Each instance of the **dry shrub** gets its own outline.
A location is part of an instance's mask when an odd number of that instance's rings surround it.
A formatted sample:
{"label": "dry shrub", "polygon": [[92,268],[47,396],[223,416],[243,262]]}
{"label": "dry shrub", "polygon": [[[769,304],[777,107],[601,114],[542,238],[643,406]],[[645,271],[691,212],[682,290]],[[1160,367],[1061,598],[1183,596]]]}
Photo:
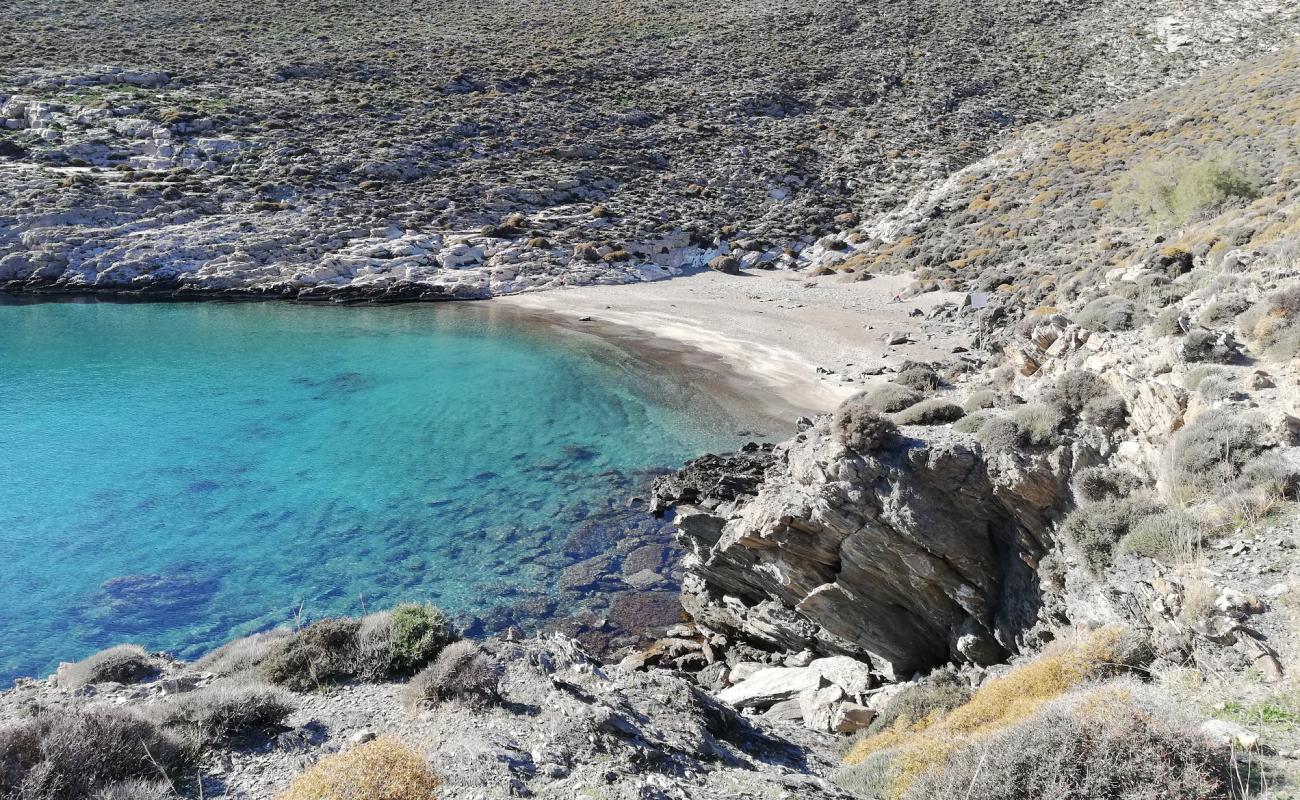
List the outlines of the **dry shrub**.
{"label": "dry shrub", "polygon": [[279,628],[234,640],[225,644],[194,662],[192,666],[196,671],[209,672],[222,676],[230,676],[256,669],[279,642],[293,634],[289,629]]}
{"label": "dry shrub", "polygon": [[953,430],[958,433],[969,434],[978,434],[986,423],[991,419],[1001,416],[1000,412],[993,409],[981,409],[968,413],[953,425]]}
{"label": "dry shrub", "polygon": [[922,364],[910,363],[905,365],[893,379],[893,383],[924,393],[933,391],[938,388],[941,382],[939,375],[932,367]]}
{"label": "dry shrub", "polygon": [[1055,409],[1047,405],[1032,404],[1019,407],[1012,412],[1011,419],[1019,433],[1019,439],[1024,444],[1032,446],[1046,446],[1054,441],[1061,423],[1060,415]]}
{"label": "dry shrub", "polygon": [[935,425],[952,423],[962,418],[965,414],[961,407],[940,398],[932,398],[918,403],[893,416],[895,423],[902,425]]}
{"label": "dry shrub", "polygon": [[1074,317],[1074,321],[1080,326],[1092,331],[1101,332],[1117,332],[1131,330],[1135,325],[1138,309],[1133,301],[1111,296],[1104,296],[1087,303]]}
{"label": "dry shrub", "polygon": [[149,709],[151,718],[159,724],[190,736],[193,741],[210,745],[218,744],[234,735],[272,728],[281,724],[295,709],[294,701],[288,693],[275,687],[253,683],[225,681],[195,691],[167,697]]}
{"label": "dry shrub", "polygon": [[1269,432],[1266,424],[1256,416],[1215,409],[1203,413],[1175,435],[1169,452],[1170,466],[1169,484],[1176,498],[1186,500],[1209,495],[1238,478],[1246,465],[1269,447]]}
{"label": "dry shrub", "polygon": [[1044,393],[1044,401],[1059,412],[1069,425],[1081,419],[1109,431],[1121,427],[1127,421],[1127,408],[1124,402],[1105,380],[1090,370],[1072,370],[1059,376],[1051,389]]}
{"label": "dry shrub", "polygon": [[1037,714],[1046,704],[1086,681],[1114,674],[1137,660],[1137,649],[1130,634],[1120,628],[1102,628],[1050,647],[1037,658],[1017,667],[1005,676],[988,681],[975,692],[968,701],[945,714],[932,713],[920,721],[910,721],[901,716],[887,729],[859,741],[843,760],[847,766],[860,764],[879,752],[894,751],[890,769],[890,794],[896,797],[905,795],[918,778],[941,767],[950,756],[972,741],[1007,729]]}
{"label": "dry shrub", "polygon": [[1061,532],[1065,539],[1071,543],[1081,556],[1086,567],[1095,574],[1099,574],[1112,563],[1115,548],[1140,521],[1160,511],[1160,507],[1149,494],[1139,493],[1126,497],[1101,500],[1075,509],[1065,520],[1061,527]]}
{"label": "dry shrub", "polygon": [[89,684],[108,682],[131,684],[156,676],[161,668],[159,662],[138,645],[125,644],[112,647],[94,654],[83,660],[63,667],[58,674],[58,685],[70,689],[76,689]]}
{"label": "dry shrub", "polygon": [[309,691],[353,677],[357,658],[357,634],[360,628],[359,620],[344,618],[333,618],[318,621],[275,643],[258,668],[258,675],[268,681],[298,691]]}
{"label": "dry shrub", "polygon": [[1085,691],[1063,698],[1010,728],[965,743],[948,753],[943,761],[918,774],[902,796],[907,800],[938,798],[966,798],[973,800],[1130,800],[1159,797],[1186,800],[1209,800],[1228,796],[1227,761],[1222,749],[1198,732],[1194,723],[1176,712],[1169,701],[1156,698],[1150,688],[1119,683]]}
{"label": "dry shrub", "polygon": [[996,391],[990,390],[980,390],[972,393],[962,405],[963,409],[968,412],[994,408],[998,405],[1000,396]]}
{"label": "dry shrub", "polygon": [[1300,284],[1295,284],[1273,294],[1240,315],[1237,319],[1237,326],[1244,337],[1267,358],[1278,361],[1285,361],[1300,356]]}
{"label": "dry shrub", "polygon": [[860,393],[845,400],[834,413],[832,420],[832,430],[838,441],[850,449],[863,454],[886,447],[893,442],[897,432],[897,427],[894,422],[882,415],[871,403],[866,393]]}
{"label": "dry shrub", "polygon": [[1181,509],[1174,509],[1153,514],[1137,521],[1119,543],[1119,551],[1153,558],[1170,565],[1188,563],[1195,559],[1204,541],[1206,531],[1199,519]]}
{"label": "dry shrub", "polygon": [[869,404],[878,410],[889,413],[901,411],[923,400],[923,395],[915,389],[894,383],[885,383],[867,392],[866,397]]}
{"label": "dry shrub", "polygon": [[22,800],[85,800],[99,790],[130,781],[155,781],[164,776],[178,774],[190,759],[190,754],[178,737],[161,729],[149,720],[121,708],[72,706],[43,709],[36,716],[0,726],[0,797]]}
{"label": "dry shrub", "polygon": [[324,758],[298,776],[279,800],[434,800],[439,782],[429,765],[422,756],[392,736],[383,736],[341,753]]}
{"label": "dry shrub", "polygon": [[93,800],[169,800],[176,796],[171,784],[162,781],[132,780],[126,782],[114,784],[101,789],[93,796]]}
{"label": "dry shrub", "polygon": [[501,668],[497,660],[472,641],[462,641],[452,644],[443,649],[434,663],[418,673],[408,682],[404,694],[406,706],[414,710],[455,699],[474,705],[486,705],[499,700],[498,688]]}
{"label": "dry shrub", "polygon": [[1095,502],[1106,499],[1114,499],[1130,495],[1142,486],[1142,480],[1130,471],[1106,466],[1093,466],[1077,470],[1072,481],[1072,487],[1078,499],[1088,502]]}

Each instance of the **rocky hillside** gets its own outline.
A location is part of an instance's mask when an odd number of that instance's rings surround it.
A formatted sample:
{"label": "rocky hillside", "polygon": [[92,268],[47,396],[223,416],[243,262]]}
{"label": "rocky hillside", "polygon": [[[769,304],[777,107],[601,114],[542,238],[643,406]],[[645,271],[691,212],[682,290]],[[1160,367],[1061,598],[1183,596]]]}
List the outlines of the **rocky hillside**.
{"label": "rocky hillside", "polygon": [[[896,363],[831,417],[807,421],[801,434],[762,456],[702,460],[658,487],[660,506],[676,503],[680,536],[689,551],[683,603],[712,647],[738,641],[758,661],[845,654],[864,660],[885,683],[937,670],[917,686],[949,697],[855,747],[844,780],[893,797],[927,797],[915,787],[978,783],[973,764],[948,772],[934,760],[931,725],[979,748],[1050,734],[1017,716],[1013,735],[988,718],[968,728],[950,685],[985,684],[988,667],[1016,654],[1035,653],[1075,629],[1117,624],[1137,633],[1146,649],[1143,692],[1172,692],[1185,713],[1253,723],[1258,730],[1230,734],[1256,774],[1233,788],[1232,797],[1290,796],[1296,713],[1293,671],[1300,660],[1297,545],[1300,528],[1300,209],[1294,170],[1300,63],[1289,49],[1117,107],[1034,130],[916,197],[903,209],[869,221],[839,249],[820,253],[814,271],[913,270],[915,294],[941,288],[972,290],[966,306],[941,308],[918,323],[922,331],[957,323],[979,329],[981,348],[935,364]],[[1007,757],[999,768],[1024,777],[1025,762]],[[725,691],[743,693],[747,675]]]}
{"label": "rocky hillside", "polygon": [[478,297],[567,284],[658,278],[734,250],[744,265],[790,266],[817,238],[898,204],[922,186],[978,159],[1014,128],[1114,103],[1285,41],[1299,25],[1295,8],[1286,3],[1153,0],[1008,4],[997,1],[746,3],[445,2],[322,6],[286,0],[257,8],[230,2],[51,2],[9,8],[0,40],[0,280],[10,290],[236,292],[295,297],[428,298]]}

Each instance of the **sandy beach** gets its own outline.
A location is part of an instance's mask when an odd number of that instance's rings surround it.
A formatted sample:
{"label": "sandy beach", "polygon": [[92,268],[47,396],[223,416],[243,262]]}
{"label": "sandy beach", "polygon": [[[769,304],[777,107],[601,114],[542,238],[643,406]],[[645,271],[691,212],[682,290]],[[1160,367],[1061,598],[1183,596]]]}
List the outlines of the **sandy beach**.
{"label": "sandy beach", "polygon": [[[840,401],[880,379],[869,374],[909,359],[932,361],[950,353],[955,346],[970,346],[971,332],[947,323],[923,322],[930,309],[945,302],[962,302],[959,293],[931,293],[897,303],[893,299],[913,281],[909,275],[883,276],[869,281],[843,282],[838,275],[813,278],[798,273],[755,271],[736,276],[706,271],[669,280],[634,284],[578,287],[495,298],[488,303],[494,308],[547,316],[560,325],[594,332],[624,346],[679,354],[691,352],[731,389],[762,403],[770,414],[790,420],[797,415],[831,411]],[[908,334],[907,343],[888,344],[900,334]]]}

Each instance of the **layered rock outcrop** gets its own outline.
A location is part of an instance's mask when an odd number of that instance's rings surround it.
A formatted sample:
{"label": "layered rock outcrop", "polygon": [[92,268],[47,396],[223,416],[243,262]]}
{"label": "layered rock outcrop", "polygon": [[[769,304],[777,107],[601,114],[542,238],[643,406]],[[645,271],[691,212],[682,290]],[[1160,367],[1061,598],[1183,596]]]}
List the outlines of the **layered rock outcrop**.
{"label": "layered rock outcrop", "polygon": [[[702,627],[775,649],[849,655],[869,661],[877,672],[891,681],[954,659],[989,665],[1021,649],[1038,619],[1040,601],[1036,566],[1052,545],[1049,530],[1066,494],[1063,478],[1073,457],[1068,448],[1035,455],[1010,453],[988,462],[970,437],[945,432],[925,441],[903,435],[889,449],[864,455],[843,446],[823,421],[775,450],[763,484],[750,495],[692,497],[676,511],[681,540],[688,552],[682,604]],[[714,485],[724,484],[728,463],[714,459],[687,468],[718,473]]]}

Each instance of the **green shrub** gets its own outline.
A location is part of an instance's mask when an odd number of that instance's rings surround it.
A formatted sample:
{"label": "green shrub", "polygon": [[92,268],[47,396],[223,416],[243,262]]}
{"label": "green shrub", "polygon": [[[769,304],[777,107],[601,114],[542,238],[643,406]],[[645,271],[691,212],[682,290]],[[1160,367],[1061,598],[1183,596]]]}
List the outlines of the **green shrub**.
{"label": "green shrub", "polygon": [[406,603],[398,606],[393,610],[394,633],[391,671],[395,674],[412,674],[434,660],[444,647],[456,638],[450,622],[441,610],[429,604]]}
{"label": "green shrub", "polygon": [[984,739],[973,738],[950,753],[934,768],[921,773],[906,789],[904,800],[964,799],[971,800],[1128,800],[1163,798],[1183,800],[1215,800],[1228,797],[1228,753],[1198,731],[1194,722],[1180,715],[1170,701],[1155,698],[1149,687],[1136,686],[1124,689],[1104,687],[1053,703],[1040,713]]}
{"label": "green shrub", "polygon": [[1169,565],[1189,562],[1202,545],[1205,534],[1204,528],[1197,519],[1184,510],[1176,509],[1152,514],[1137,521],[1119,543],[1120,552],[1153,558]]}
{"label": "green shrub", "polygon": [[354,677],[357,660],[357,634],[360,628],[359,620],[344,618],[333,618],[320,620],[275,643],[258,668],[258,674],[265,680],[298,691],[309,691]]}
{"label": "green shrub", "polygon": [[1071,543],[1081,556],[1086,567],[1095,574],[1099,574],[1112,563],[1115,547],[1137,523],[1160,510],[1159,506],[1146,494],[1137,494],[1128,497],[1102,500],[1077,508],[1067,517],[1061,527],[1061,532],[1065,539]]}
{"label": "green shrub", "polygon": [[920,402],[894,415],[893,419],[899,425],[935,425],[951,423],[961,419],[965,413],[959,406],[940,398],[932,398]]}
{"label": "green shrub", "polygon": [[887,383],[866,392],[866,397],[869,404],[880,411],[889,413],[901,411],[923,400],[923,395],[914,389],[893,383]]}
{"label": "green shrub", "polygon": [[841,404],[832,417],[831,429],[839,442],[845,446],[861,454],[884,448],[894,441],[897,434],[897,426],[893,421],[883,416],[872,404],[867,393],[860,393],[847,399]]}
{"label": "green shrub", "polygon": [[1269,434],[1267,425],[1256,416],[1215,409],[1203,413],[1176,434],[1171,445],[1171,483],[1179,492],[1209,494],[1238,478],[1244,466],[1269,447]]}
{"label": "green shrub", "polygon": [[433,664],[420,671],[408,682],[404,694],[407,707],[414,710],[455,699],[473,705],[485,705],[499,700],[500,663],[475,643],[463,640],[445,646]]}
{"label": "green shrub", "polygon": [[1241,168],[1217,160],[1207,159],[1188,163],[1179,161],[1156,161],[1139,165],[1116,183],[1112,206],[1118,210],[1135,210],[1154,227],[1167,226],[1180,227],[1196,219],[1220,210],[1232,202],[1254,199],[1259,194],[1255,184]]}
{"label": "green shrub", "polygon": [[277,644],[293,633],[284,627],[234,640],[225,644],[194,662],[193,669],[202,672],[209,672],[222,676],[230,676],[256,669]]}
{"label": "green shrub", "polygon": [[234,735],[272,728],[281,724],[295,709],[292,697],[284,691],[275,687],[250,683],[224,681],[190,692],[167,697],[149,708],[151,718],[160,725],[189,736],[191,740],[207,745],[218,745]]}
{"label": "green shrub", "polygon": [[34,716],[0,725],[0,797],[22,800],[85,800],[100,790],[131,781],[155,781],[164,775],[177,776],[192,757],[179,738],[162,730],[151,721],[123,709],[103,706],[89,707],[72,706],[43,708]]}
{"label": "green shrub", "polygon": [[76,689],[89,684],[112,682],[127,684],[136,683],[156,676],[160,670],[160,663],[140,646],[127,644],[115,646],[94,654],[81,661],[62,667],[58,674],[58,685],[70,689]]}

